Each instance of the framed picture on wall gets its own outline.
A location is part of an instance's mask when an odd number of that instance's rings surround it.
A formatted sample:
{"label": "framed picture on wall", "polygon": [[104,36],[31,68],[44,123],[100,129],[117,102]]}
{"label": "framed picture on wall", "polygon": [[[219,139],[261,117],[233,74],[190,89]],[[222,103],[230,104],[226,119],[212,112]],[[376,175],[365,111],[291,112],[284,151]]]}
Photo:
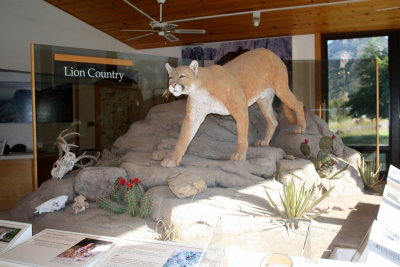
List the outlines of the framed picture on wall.
{"label": "framed picture on wall", "polygon": [[16,71],[0,69],[0,123],[32,123],[32,102],[31,79],[31,74],[27,72]]}
{"label": "framed picture on wall", "polygon": [[4,150],[7,142],[5,139],[0,139],[0,155],[3,155],[4,154]]}

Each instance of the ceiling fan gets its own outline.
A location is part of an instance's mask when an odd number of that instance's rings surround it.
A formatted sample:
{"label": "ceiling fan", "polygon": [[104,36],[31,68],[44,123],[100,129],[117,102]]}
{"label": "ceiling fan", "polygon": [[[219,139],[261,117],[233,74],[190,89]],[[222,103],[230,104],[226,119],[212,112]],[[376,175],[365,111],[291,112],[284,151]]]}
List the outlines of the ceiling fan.
{"label": "ceiling fan", "polygon": [[121,31],[140,32],[148,32],[148,33],[131,38],[127,39],[127,41],[130,41],[139,39],[156,34],[159,36],[162,36],[171,42],[175,42],[180,40],[172,33],[179,34],[204,34],[206,31],[202,29],[175,29],[179,26],[177,24],[167,23],[162,21],[162,6],[166,0],[156,0],[160,6],[160,15],[159,22],[140,9],[136,6],[131,3],[127,0],[122,0],[127,4],[149,19],[150,19],[150,24],[151,29],[147,30],[129,29],[125,29]]}

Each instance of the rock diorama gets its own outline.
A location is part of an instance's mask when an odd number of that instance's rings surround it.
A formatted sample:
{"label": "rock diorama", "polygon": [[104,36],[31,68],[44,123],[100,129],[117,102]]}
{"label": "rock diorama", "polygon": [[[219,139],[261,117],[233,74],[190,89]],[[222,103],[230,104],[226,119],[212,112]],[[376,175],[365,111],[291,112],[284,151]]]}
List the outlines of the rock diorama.
{"label": "rock diorama", "polygon": [[[144,189],[152,198],[152,207],[148,227],[155,228],[155,222],[161,222],[165,225],[179,229],[181,240],[191,240],[195,237],[200,237],[215,220],[225,214],[276,216],[266,196],[266,189],[273,198],[278,199],[284,181],[292,178],[311,187],[318,187],[321,193],[333,187],[330,196],[344,196],[361,194],[364,186],[357,169],[357,162],[360,157],[358,152],[345,146],[339,136],[333,139],[332,156],[338,161],[332,172],[333,174],[348,165],[336,179],[320,178],[313,163],[302,154],[299,146],[307,139],[311,154],[315,155],[319,150],[318,143],[321,137],[334,135],[323,120],[315,114],[308,113],[306,130],[304,134],[294,134],[292,127],[296,126],[289,123],[282,112],[277,109],[278,126],[269,147],[254,147],[254,142],[260,138],[265,129],[264,119],[258,107],[254,105],[249,108],[249,147],[246,161],[233,161],[228,160],[236,145],[236,128],[234,119],[230,116],[208,115],[192,141],[179,167],[165,168],[160,165],[160,159],[173,152],[185,113],[185,99],[173,102],[159,105],[152,108],[144,120],[134,122],[128,131],[114,142],[112,151],[105,150],[95,166],[75,170],[69,173],[60,180],[52,179],[42,184],[37,191],[30,194],[8,211],[11,219],[37,221],[49,227],[106,234],[121,234],[128,229],[120,227],[121,223],[130,230],[135,230],[135,221],[121,215],[111,215],[105,211],[97,211],[96,199],[106,196],[119,177],[133,178],[138,176]],[[35,208],[42,203],[60,195],[68,196],[67,205],[63,214],[58,216],[58,220],[51,218],[61,212],[34,215]],[[78,195],[83,195],[91,207],[77,214],[71,206]],[[144,237],[158,238],[157,234],[153,228],[153,233]],[[59,221],[70,222],[65,225]],[[79,225],[87,227],[79,229]]]}
{"label": "rock diorama", "polygon": [[[339,197],[362,194],[364,186],[356,165],[361,160],[359,152],[345,146],[340,137],[329,131],[327,124],[321,118],[310,112],[304,117],[302,105],[292,94],[282,93],[290,90],[286,88],[275,91],[284,104],[282,110],[272,108],[273,94],[269,91],[257,93],[258,105],[251,105],[244,123],[235,116],[224,116],[213,114],[222,109],[207,101],[201,105],[211,105],[210,112],[201,111],[206,119],[197,121],[194,139],[182,141],[181,127],[191,122],[186,113],[191,112],[187,105],[193,104],[193,99],[176,101],[155,106],[149,112],[144,120],[134,122],[126,133],[114,141],[111,151],[103,151],[100,158],[91,158],[95,166],[74,170],[65,175],[77,161],[68,149],[72,146],[63,138],[76,133],[61,132],[59,146],[68,156],[67,165],[71,167],[42,184],[37,191],[28,195],[8,212],[11,219],[27,220],[44,227],[106,235],[132,235],[133,239],[145,227],[146,237],[202,244],[208,239],[216,222],[225,216],[232,216],[242,222],[246,227],[240,229],[232,227],[233,223],[227,229],[231,237],[250,230],[255,233],[264,231],[265,225],[259,222],[282,214],[276,205],[289,184],[294,188],[297,184],[317,201],[307,206],[313,213],[322,196]],[[66,199],[66,208],[58,212],[35,214],[36,207],[60,196]],[[221,114],[234,114],[226,104]],[[242,107],[247,110],[247,105],[255,102],[247,98]],[[240,149],[244,136],[249,145]],[[248,133],[243,136],[243,126],[248,125]],[[266,124],[276,127],[275,117],[278,128],[270,130]],[[316,232],[319,238],[323,236],[320,229]],[[325,248],[321,244],[330,240],[319,241],[319,246]],[[196,75],[198,68],[190,66]],[[266,245],[278,246],[278,241]],[[175,92],[176,88],[170,85],[170,91]],[[307,214],[300,214],[300,218],[307,218]],[[313,250],[320,257],[321,250]],[[175,149],[183,145],[186,150]],[[195,112],[200,110],[202,106],[197,106]],[[261,244],[253,239],[252,244]],[[291,247],[285,242],[282,247]],[[293,231],[299,227],[290,227]],[[268,103],[260,103],[266,99]]]}

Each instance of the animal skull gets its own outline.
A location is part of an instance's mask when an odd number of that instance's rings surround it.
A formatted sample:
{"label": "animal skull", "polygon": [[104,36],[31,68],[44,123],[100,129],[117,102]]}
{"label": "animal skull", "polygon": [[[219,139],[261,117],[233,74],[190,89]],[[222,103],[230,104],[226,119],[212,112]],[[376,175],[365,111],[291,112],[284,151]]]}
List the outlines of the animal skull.
{"label": "animal skull", "polygon": [[86,200],[86,197],[82,195],[78,195],[78,196],[74,198],[74,203],[72,205],[73,210],[74,208],[75,214],[79,212],[83,212],[85,209],[89,208],[89,204]]}
{"label": "animal skull", "polygon": [[[72,135],[79,135],[79,133],[73,132],[65,134],[69,129],[64,129],[58,136],[56,140],[58,147],[59,153],[59,157],[53,165],[51,172],[52,178],[56,178],[61,179],[65,174],[71,170],[76,166],[80,168],[84,168],[88,166],[92,166],[98,160],[100,155],[98,152],[96,156],[88,155],[84,153],[78,157],[73,153],[69,151],[71,147],[78,147],[73,144],[68,144],[65,138]],[[89,163],[83,164],[77,163],[83,159],[90,159]]]}

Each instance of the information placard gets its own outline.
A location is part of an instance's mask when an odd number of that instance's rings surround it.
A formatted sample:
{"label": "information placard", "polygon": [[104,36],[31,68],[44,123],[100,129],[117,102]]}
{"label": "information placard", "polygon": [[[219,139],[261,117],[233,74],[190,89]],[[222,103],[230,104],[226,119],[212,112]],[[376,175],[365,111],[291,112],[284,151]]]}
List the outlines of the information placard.
{"label": "information placard", "polygon": [[140,267],[144,266],[149,267],[157,267],[161,266],[166,267],[178,267],[182,266],[191,267],[197,266],[202,255],[203,249],[199,247],[195,247],[171,242],[165,242],[133,240],[124,240],[124,241],[116,245],[116,247],[110,255],[106,259],[102,260],[101,267]]}
{"label": "information placard", "polygon": [[400,232],[397,231],[380,222],[375,220],[372,226],[368,244],[369,250],[366,262],[372,266],[400,266]]}
{"label": "information placard", "polygon": [[12,221],[0,220],[0,254],[1,254],[10,249],[27,240],[32,237],[32,226],[31,224],[15,222]]}
{"label": "information placard", "polygon": [[112,251],[119,239],[108,237],[78,233],[57,230],[47,229],[35,235],[30,239],[24,243],[9,250],[0,256],[0,261],[39,266],[55,267],[66,266],[78,267],[85,266],[98,266],[98,262],[105,256]]}

